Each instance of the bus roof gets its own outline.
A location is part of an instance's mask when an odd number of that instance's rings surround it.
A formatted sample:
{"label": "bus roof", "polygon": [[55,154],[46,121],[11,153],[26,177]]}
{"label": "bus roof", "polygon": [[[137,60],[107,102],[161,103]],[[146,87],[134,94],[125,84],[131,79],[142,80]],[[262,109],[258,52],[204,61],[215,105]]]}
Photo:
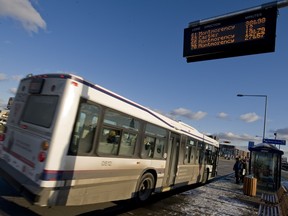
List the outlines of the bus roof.
{"label": "bus roof", "polygon": [[191,126],[183,122],[174,120],[149,108],[143,106],[122,96],[103,87],[92,83],[87,81],[82,77],[72,74],[62,74],[57,73],[53,74],[30,75],[29,75],[21,80],[39,78],[54,78],[71,79],[81,83],[87,86],[95,89],[102,92],[103,93],[121,101],[130,105],[147,113],[151,115],[159,121],[165,124],[167,129],[168,128],[173,130],[176,132],[180,132],[190,136],[196,137],[196,138],[204,140],[207,142],[216,144],[218,141],[204,134],[199,132],[198,130]]}

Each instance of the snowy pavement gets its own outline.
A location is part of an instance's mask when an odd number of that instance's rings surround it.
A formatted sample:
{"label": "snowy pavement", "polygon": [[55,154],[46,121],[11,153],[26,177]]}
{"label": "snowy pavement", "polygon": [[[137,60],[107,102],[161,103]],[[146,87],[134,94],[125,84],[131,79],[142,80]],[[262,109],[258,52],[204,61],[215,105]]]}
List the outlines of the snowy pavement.
{"label": "snowy pavement", "polygon": [[190,205],[186,205],[184,211],[182,215],[193,215],[197,216],[204,215],[228,215],[234,216],[239,215],[257,215],[259,203],[259,198],[255,197],[250,197],[243,194],[243,184],[235,184],[234,177],[233,175],[229,175],[224,178],[193,190],[188,191],[178,195],[177,196],[181,197],[186,203],[190,201]]}
{"label": "snowy pavement", "polygon": [[[258,196],[254,197],[250,197],[243,194],[243,184],[235,184],[234,175],[231,174],[205,185],[173,196],[168,199],[165,199],[159,202],[142,207],[142,211],[145,207],[145,215],[156,216],[165,216],[163,215],[172,216],[236,216],[250,216],[257,215],[260,197]],[[130,215],[135,215],[140,216],[139,211],[133,211],[128,214]],[[128,215],[126,214],[120,214],[123,215]]]}

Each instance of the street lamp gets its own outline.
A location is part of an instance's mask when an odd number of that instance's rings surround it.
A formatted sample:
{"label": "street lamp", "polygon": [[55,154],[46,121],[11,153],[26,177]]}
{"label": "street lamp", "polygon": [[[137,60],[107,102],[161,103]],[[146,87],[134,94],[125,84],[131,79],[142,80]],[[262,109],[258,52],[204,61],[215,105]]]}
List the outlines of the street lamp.
{"label": "street lamp", "polygon": [[264,97],[265,99],[265,104],[264,119],[264,123],[263,134],[263,138],[262,142],[263,142],[265,138],[266,122],[267,105],[267,95],[251,95],[237,94],[238,97],[248,96],[255,97]]}

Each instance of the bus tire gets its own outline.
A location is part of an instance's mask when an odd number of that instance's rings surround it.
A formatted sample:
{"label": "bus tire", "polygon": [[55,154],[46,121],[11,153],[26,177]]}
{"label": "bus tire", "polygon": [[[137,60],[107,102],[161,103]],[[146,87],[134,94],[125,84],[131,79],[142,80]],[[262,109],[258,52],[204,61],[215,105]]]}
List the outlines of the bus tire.
{"label": "bus tire", "polygon": [[155,187],[155,179],[152,173],[146,172],[141,178],[137,187],[136,193],[136,197],[135,198],[137,202],[144,202],[148,200],[153,192]]}

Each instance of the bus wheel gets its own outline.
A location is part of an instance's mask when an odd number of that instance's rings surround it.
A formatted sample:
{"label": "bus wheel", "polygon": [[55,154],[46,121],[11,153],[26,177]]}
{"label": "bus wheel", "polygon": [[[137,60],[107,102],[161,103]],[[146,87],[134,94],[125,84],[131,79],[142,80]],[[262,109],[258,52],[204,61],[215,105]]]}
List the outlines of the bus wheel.
{"label": "bus wheel", "polygon": [[136,195],[136,200],[140,202],[144,202],[148,200],[154,190],[155,181],[154,176],[150,173],[145,173],[141,178],[140,182],[137,188]]}

